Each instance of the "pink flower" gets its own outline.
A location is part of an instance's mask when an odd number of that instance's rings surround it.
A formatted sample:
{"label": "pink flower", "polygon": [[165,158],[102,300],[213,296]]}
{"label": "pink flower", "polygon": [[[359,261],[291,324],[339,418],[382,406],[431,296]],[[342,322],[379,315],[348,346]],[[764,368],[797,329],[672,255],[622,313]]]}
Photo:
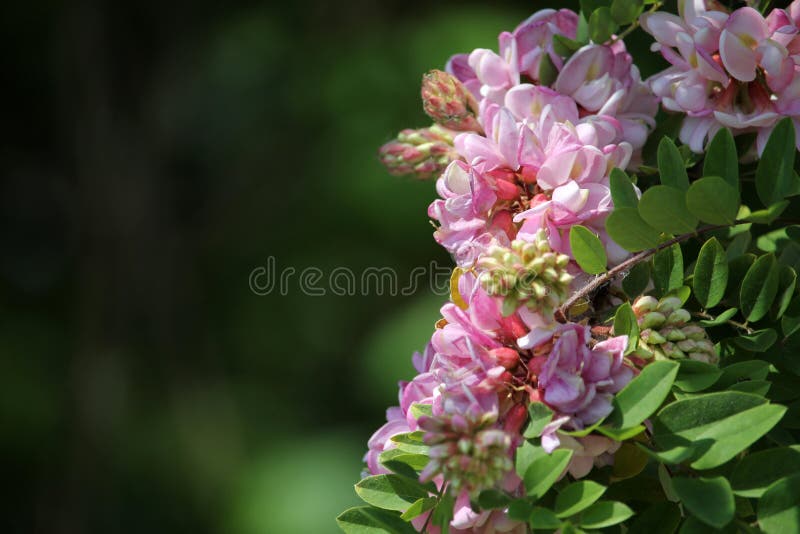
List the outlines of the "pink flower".
{"label": "pink flower", "polygon": [[614,464],[614,453],[618,450],[622,443],[603,436],[592,434],[579,438],[561,434],[560,439],[561,443],[560,448],[573,450],[573,455],[567,468],[567,472],[577,479],[587,476],[593,467],[601,467]]}
{"label": "pink flower", "polygon": [[611,413],[613,394],[622,389],[633,378],[633,370],[623,363],[623,356],[627,343],[627,336],[618,336],[598,343],[591,349],[588,345],[590,334],[588,327],[572,323],[568,323],[559,327],[554,338],[553,347],[539,377],[539,387],[543,392],[542,399],[558,413],[571,417],[568,425],[579,429],[597,422]]}

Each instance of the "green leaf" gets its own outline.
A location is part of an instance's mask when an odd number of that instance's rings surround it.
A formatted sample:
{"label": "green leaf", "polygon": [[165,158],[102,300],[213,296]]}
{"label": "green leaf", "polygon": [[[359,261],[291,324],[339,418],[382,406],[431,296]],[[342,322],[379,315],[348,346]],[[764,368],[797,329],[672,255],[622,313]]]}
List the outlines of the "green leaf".
{"label": "green leaf", "polygon": [[618,307],[614,317],[614,335],[629,335],[629,341],[628,349],[635,349],[639,336],[639,329],[636,317],[629,302],[626,302]]}
{"label": "green leaf", "polygon": [[692,457],[697,451],[690,443],[684,446],[677,446],[665,451],[655,451],[646,447],[640,443],[635,444],[650,456],[654,458],[663,464],[679,464]]}
{"label": "green leaf", "polygon": [[617,441],[623,441],[634,437],[645,431],[645,427],[642,425],[637,425],[632,427],[622,428],[619,429],[603,425],[596,428],[599,433]]}
{"label": "green leaf", "polygon": [[659,185],[647,189],[641,197],[638,208],[640,214],[643,220],[653,228],[659,231],[672,234],[681,234],[694,232],[698,224],[698,219],[688,210],[684,191],[671,186]]}
{"label": "green leaf", "polygon": [[692,287],[694,291],[694,296],[703,308],[712,308],[720,303],[725,294],[725,289],[728,284],[728,259],[722,247],[716,237],[711,237],[701,248],[694,267],[694,276],[692,280]]}
{"label": "green leaf", "polygon": [[718,326],[724,324],[733,317],[735,316],[738,310],[737,308],[729,308],[723,312],[713,319],[707,320],[703,320],[699,321],[699,324],[704,327],[709,327]]}
{"label": "green leaf", "polygon": [[478,502],[482,510],[496,509],[505,508],[512,500],[512,498],[504,492],[493,488],[484,490],[478,495]]}
{"label": "green leaf", "polygon": [[417,419],[422,416],[432,416],[432,406],[429,404],[413,403],[410,408],[411,413],[414,418]]}
{"label": "green leaf", "polygon": [[536,459],[546,454],[540,446],[535,446],[529,441],[524,441],[516,451],[515,465],[515,469],[520,478],[524,477],[526,471]]}
{"label": "green leaf", "polygon": [[692,183],[686,195],[686,203],[690,212],[702,221],[710,224],[731,225],[735,222],[739,207],[739,193],[737,189],[731,186],[722,178],[715,176],[702,178]]}
{"label": "green leaf", "polygon": [[568,57],[581,48],[582,44],[575,40],[571,39],[559,34],[553,34],[553,46],[555,53],[562,57]]}
{"label": "green leaf", "polygon": [[628,506],[622,503],[613,501],[598,501],[581,514],[580,527],[587,529],[600,529],[620,523],[631,517],[634,513]]}
{"label": "green leaf", "polygon": [[735,236],[730,242],[726,251],[726,256],[728,260],[732,260],[746,253],[749,247],[751,240],[751,236],[750,232],[746,231]]}
{"label": "green leaf", "polygon": [[639,514],[631,524],[628,530],[628,534],[672,534],[676,531],[681,520],[681,513],[680,508],[676,504],[668,502],[659,502],[652,505]]}
{"label": "green leaf", "polygon": [[729,277],[725,296],[723,300],[738,304],[742,281],[750,268],[756,260],[756,255],[747,253],[729,261]]}
{"label": "green leaf", "polygon": [[642,294],[645,290],[650,280],[650,267],[648,262],[644,262],[634,265],[622,281],[623,291],[632,299],[634,299]]}
{"label": "green leaf", "polygon": [[764,380],[749,380],[751,381],[740,382],[729,386],[728,390],[754,394],[762,397],[767,395],[772,384],[770,381]]}
{"label": "green leaf", "polygon": [[736,345],[743,349],[754,352],[765,352],[777,341],[778,337],[777,332],[773,329],[769,328],[756,331],[751,334],[742,335],[734,339]]}
{"label": "green leaf", "polygon": [[527,439],[536,438],[540,436],[545,426],[551,421],[553,413],[543,402],[533,402],[528,405],[528,412],[530,419],[530,421],[523,435]]}
{"label": "green leaf", "polygon": [[529,524],[532,529],[558,529],[561,525],[561,521],[554,512],[548,509],[540,507],[534,507],[529,516]]}
{"label": "green leaf", "polygon": [[794,184],[794,165],[796,149],[795,144],[795,130],[791,119],[787,117],[777,123],[770,136],[763,151],[756,170],[756,191],[764,206],[770,206],[782,200],[792,191]]}
{"label": "green leaf", "polygon": [[529,518],[534,508],[526,499],[516,499],[509,504],[507,511],[509,518],[518,521],[528,521]]}
{"label": "green leaf", "polygon": [[717,384],[721,389],[743,380],[762,380],[766,378],[769,372],[770,363],[763,360],[753,359],[749,359],[726,366],[722,369],[723,373]]}
{"label": "green leaf", "polygon": [[606,487],[590,480],[585,480],[572,483],[561,491],[556,498],[555,507],[555,512],[558,518],[565,518],[575,514],[583,510],[591,505],[601,497],[605,491]]}
{"label": "green leaf", "polygon": [[770,224],[778,218],[788,206],[790,202],[787,200],[782,200],[771,205],[766,209],[754,211],[742,219],[742,220],[758,224]]}
{"label": "green leaf", "polygon": [[550,488],[561,475],[572,457],[573,451],[566,449],[557,449],[550,454],[546,454],[535,459],[533,461],[527,469],[523,478],[528,497],[535,499],[541,498]]}
{"label": "green leaf", "polygon": [[643,8],[643,3],[639,0],[613,0],[610,9],[611,15],[615,22],[620,25],[627,25],[636,21]]}
{"label": "green leaf", "polygon": [[739,168],[737,151],[733,136],[727,128],[720,129],[707,146],[703,170],[703,176],[718,176],[725,180],[728,185],[738,191],[740,186],[739,181]]}
{"label": "green leaf", "polygon": [[713,385],[719,379],[723,372],[717,366],[689,359],[684,359],[679,362],[679,370],[674,385],[683,391],[692,393],[701,391]]}
{"label": "green leaf", "polygon": [[416,454],[427,454],[430,448],[429,446],[424,444],[423,439],[424,432],[419,431],[414,432],[399,434],[390,437],[391,441],[397,444],[397,448],[406,452]]}
{"label": "green leaf", "polygon": [[594,43],[601,44],[609,40],[618,27],[612,17],[609,7],[601,7],[593,11],[588,21],[589,25],[589,36]]}
{"label": "green leaf", "polygon": [[400,518],[405,521],[409,521],[427,512],[435,507],[439,500],[435,497],[420,498],[412,504],[406,511],[401,514]]}
{"label": "green leaf", "polygon": [[664,449],[686,446],[687,442],[704,445],[693,458],[692,467],[696,469],[709,469],[721,465],[749,446],[772,428],[781,418],[787,409],[783,406],[767,404],[764,398],[754,395],[739,392],[726,391],[714,393],[704,394],[674,402],[663,408],[653,420],[653,437],[656,443]]}
{"label": "green leaf", "polygon": [[393,474],[383,474],[366,477],[356,484],[355,489],[360,498],[369,504],[382,509],[402,511],[407,509],[412,503],[421,498],[427,498],[430,494],[415,480]]}
{"label": "green leaf", "polygon": [[444,492],[444,494],[440,497],[439,502],[433,511],[431,517],[431,523],[440,527],[442,534],[446,534],[449,530],[449,524],[453,517],[455,498],[453,497],[451,492]]}
{"label": "green leaf", "polygon": [[559,72],[557,68],[548,54],[542,54],[541,56],[538,73],[539,82],[541,85],[548,86],[555,82]]}
{"label": "green leaf", "polygon": [[610,237],[623,248],[631,252],[635,252],[656,247],[660,241],[660,234],[646,223],[636,208],[622,207],[614,210],[606,220],[605,227]]}
{"label": "green leaf", "polygon": [[627,428],[637,426],[656,411],[669,393],[671,386],[677,375],[679,366],[676,362],[666,361],[657,361],[645,367],[640,374],[636,377],[615,396],[613,401],[614,411],[610,417],[610,421],[615,428]]}
{"label": "green leaf", "polygon": [[735,512],[735,500],[729,483],[724,477],[706,478],[689,478],[677,477],[672,479],[673,487],[686,508],[699,520],[715,528],[721,528],[733,520]]}
{"label": "green leaf", "polygon": [[622,170],[615,167],[610,174],[610,190],[613,202],[615,208],[629,207],[636,208],[639,202],[639,198],[632,182],[626,173]]}
{"label": "green leaf", "polygon": [[689,181],[683,158],[681,156],[679,151],[671,138],[664,136],[658,144],[657,157],[658,167],[660,174],[661,184],[675,188],[685,192],[689,187]]}
{"label": "green leaf", "polygon": [[647,464],[649,459],[648,455],[637,446],[634,441],[628,441],[621,444],[621,445],[614,455],[614,461],[612,471],[613,478],[619,480],[635,477],[643,471]]}
{"label": "green leaf", "polygon": [[779,270],[776,264],[776,259],[772,253],[759,257],[748,270],[742,282],[740,293],[740,306],[742,313],[748,321],[756,321],[766,315],[776,296],[779,282]]}
{"label": "green leaf", "polygon": [[660,297],[672,290],[682,286],[684,277],[683,258],[680,245],[676,243],[669,247],[663,249],[656,253],[653,262],[653,281]]}
{"label": "green leaf", "polygon": [[606,272],[607,258],[604,246],[597,235],[585,227],[580,225],[576,225],[571,228],[569,237],[571,250],[574,258],[583,271],[589,274],[598,274]]}
{"label": "green leaf", "polygon": [[760,498],[770,485],[782,478],[800,473],[800,445],[794,445],[787,447],[781,447],[755,452],[744,457],[736,466],[731,476],[731,483],[734,493],[740,496]]}
{"label": "green leaf", "polygon": [[781,327],[784,337],[788,337],[800,329],[800,296],[796,296],[791,302],[781,319]]}
{"label": "green leaf", "polygon": [[788,308],[795,293],[797,279],[797,275],[794,269],[786,265],[779,265],[780,274],[779,277],[778,292],[773,309],[772,317],[776,319],[781,318]]}
{"label": "green leaf", "polygon": [[765,533],[779,533],[783,534],[800,533],[800,475],[795,475],[780,480],[771,485],[760,499],[758,506],[758,524]]}
{"label": "green leaf", "polygon": [[418,471],[424,469],[429,461],[428,455],[409,453],[397,448],[393,448],[382,452],[379,457],[379,462],[385,465],[389,462],[400,462],[405,464]]}
{"label": "green leaf", "polygon": [[399,514],[384,510],[368,506],[359,506],[347,510],[338,516],[336,519],[338,525],[346,534],[416,534],[416,530],[412,526],[401,519]]}

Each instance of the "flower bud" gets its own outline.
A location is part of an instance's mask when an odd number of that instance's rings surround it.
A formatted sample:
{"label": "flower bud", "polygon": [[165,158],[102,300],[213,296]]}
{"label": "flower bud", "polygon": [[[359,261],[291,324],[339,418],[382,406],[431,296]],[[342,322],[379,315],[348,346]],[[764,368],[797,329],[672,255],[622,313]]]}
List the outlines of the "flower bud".
{"label": "flower bud", "polygon": [[379,151],[381,161],[391,174],[397,176],[412,174],[419,179],[428,179],[437,177],[447,166],[451,162],[459,157],[452,144],[452,136],[450,132],[435,125],[429,128],[401,130],[396,139],[382,146]]}
{"label": "flower bud", "polygon": [[421,94],[425,113],[437,123],[447,128],[458,131],[469,131],[482,132],[482,129],[476,117],[478,112],[478,105],[476,99],[463,85],[459,80],[450,74],[440,70],[432,70],[423,76]]}
{"label": "flower bud", "polygon": [[513,369],[519,362],[519,353],[514,349],[507,347],[501,347],[490,350],[489,353],[490,357],[499,365],[507,369]]}

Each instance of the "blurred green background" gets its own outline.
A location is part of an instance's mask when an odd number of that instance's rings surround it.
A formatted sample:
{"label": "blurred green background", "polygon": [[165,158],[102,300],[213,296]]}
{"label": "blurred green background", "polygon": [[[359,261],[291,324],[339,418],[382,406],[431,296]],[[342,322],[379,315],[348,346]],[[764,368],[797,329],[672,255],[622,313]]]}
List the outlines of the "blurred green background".
{"label": "blurred green background", "polygon": [[393,266],[402,277],[434,260],[447,266],[449,259],[433,241],[425,209],[435,194],[432,183],[389,177],[377,162],[376,149],[402,128],[426,126],[417,93],[422,72],[442,67],[451,53],[496,46],[496,37],[548,2],[293,2],[276,6],[266,2],[110,3],[6,2],[0,8],[0,52],[4,95],[0,125],[0,434],[4,486],[0,527],[4,533],[81,532],[336,533],[334,516],[358,500],[353,492],[369,434],[383,422],[385,407],[396,402],[396,380],[411,377],[410,353],[425,346],[443,300],[423,287],[412,296],[305,296],[293,284],[288,295],[254,295],[247,286],[250,272],[274,256],[279,269]]}

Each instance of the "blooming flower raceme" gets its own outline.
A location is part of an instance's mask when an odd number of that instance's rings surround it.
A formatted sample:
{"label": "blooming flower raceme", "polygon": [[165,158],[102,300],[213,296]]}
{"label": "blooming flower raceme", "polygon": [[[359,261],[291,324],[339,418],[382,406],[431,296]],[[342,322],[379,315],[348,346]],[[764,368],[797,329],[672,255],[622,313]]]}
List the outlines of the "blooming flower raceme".
{"label": "blooming flower raceme", "polygon": [[796,0],[786,9],[774,9],[765,17],[752,7],[743,7],[730,12],[720,10],[719,4],[694,0],[680,0],[682,16],[661,12],[649,13],[642,16],[642,27],[657,39],[653,49],[659,51],[672,66],[647,80],[666,110],[686,113],[680,132],[680,139],[696,152],[702,152],[706,141],[724,126],[735,133],[757,132],[757,153],[762,151],[773,128],[779,119],[786,116],[791,117],[797,130],[800,124],[800,40],[798,25],[800,21],[800,3]]}
{"label": "blooming flower raceme", "polygon": [[[387,422],[371,437],[365,463],[370,474],[387,473],[380,460],[397,446],[397,435],[420,431],[429,448],[429,462],[420,477],[451,493],[455,503],[449,532],[488,534],[499,532],[525,533],[527,524],[509,519],[506,509],[477,511],[471,503],[483,489],[500,489],[514,498],[525,496],[525,487],[513,467],[531,402],[543,402],[553,414],[540,439],[546,454],[560,447],[575,452],[562,476],[585,477],[593,467],[611,463],[619,443],[594,433],[576,439],[561,431],[584,429],[611,414],[613,396],[632,379],[636,371],[625,358],[627,336],[593,338],[589,325],[557,322],[556,312],[585,275],[573,259],[568,233],[578,223],[599,235],[611,267],[630,256],[605,233],[604,223],[613,208],[608,179],[612,169],[633,167],[652,127],[658,101],[641,78],[622,42],[586,44],[567,57],[557,54],[553,36],[576,38],[578,15],[564,9],[540,11],[499,37],[499,52],[482,49],[452,57],[444,71],[431,71],[422,79],[423,110],[437,124],[422,130],[406,130],[380,150],[383,163],[395,174],[413,174],[422,178],[436,177],[437,196],[427,210],[437,226],[433,236],[453,257],[457,266],[451,281],[451,301],[441,307],[441,317],[424,352],[413,356],[417,376],[399,386],[399,405],[387,410]],[[428,512],[413,519],[414,527],[438,534]]]}

